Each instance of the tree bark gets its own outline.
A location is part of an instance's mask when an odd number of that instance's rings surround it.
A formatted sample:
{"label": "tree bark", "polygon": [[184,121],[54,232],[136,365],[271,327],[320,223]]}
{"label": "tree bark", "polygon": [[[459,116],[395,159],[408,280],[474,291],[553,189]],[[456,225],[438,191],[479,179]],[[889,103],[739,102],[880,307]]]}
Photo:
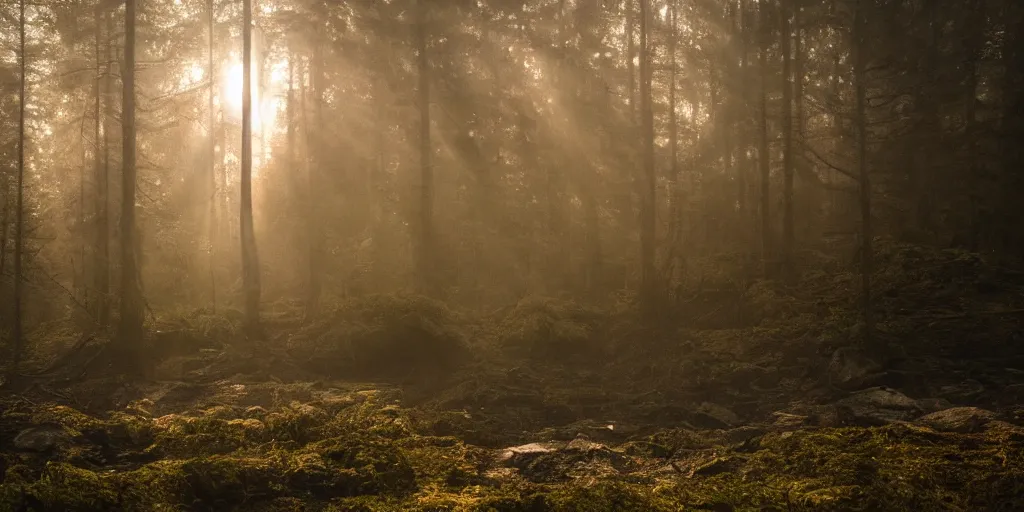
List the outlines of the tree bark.
{"label": "tree bark", "polygon": [[141,278],[138,257],[139,246],[136,223],[136,185],[137,179],[136,156],[135,92],[136,36],[136,0],[125,0],[125,36],[122,99],[122,135],[123,139],[121,237],[121,265],[122,269],[121,284],[120,319],[117,340],[125,368],[131,371],[138,371],[137,360],[143,336],[144,310]]}
{"label": "tree bark", "polygon": [[242,105],[242,155],[241,159],[240,228],[243,288],[244,294],[244,314],[247,334],[252,338],[260,337],[259,307],[260,303],[260,272],[254,231],[252,205],[252,108],[251,81],[252,59],[252,0],[243,0],[243,82]]}
{"label": "tree bark", "polygon": [[217,305],[217,282],[216,275],[218,220],[218,191],[217,184],[215,118],[214,101],[217,82],[214,60],[215,44],[215,13],[213,0],[208,0],[207,4],[208,24],[208,38],[207,65],[209,85],[208,96],[208,178],[209,209],[208,216],[208,249],[209,280],[212,311],[216,313]]}
{"label": "tree bark", "polygon": [[793,266],[794,236],[793,197],[793,99],[791,42],[792,38],[790,21],[792,14],[791,0],[782,0],[780,16],[781,20],[780,37],[783,67],[782,74],[782,103],[783,159],[783,238],[781,246],[781,259],[783,278],[788,282],[792,282],[795,270]]}
{"label": "tree bark", "polygon": [[761,251],[763,267],[763,276],[769,277],[772,254],[771,207],[770,184],[770,160],[767,117],[768,99],[767,87],[768,83],[768,62],[767,55],[769,47],[770,31],[767,21],[767,2],[761,2],[759,7],[761,47],[759,52],[760,82],[760,143],[758,152],[760,171],[760,189]]}
{"label": "tree bark", "polygon": [[13,348],[11,371],[12,377],[17,375],[21,361],[24,340],[23,325],[23,291],[24,225],[24,194],[25,150],[26,134],[25,127],[27,67],[26,62],[26,35],[25,0],[19,0],[19,55],[20,59],[19,118],[19,133],[15,228],[14,279],[14,295],[13,328],[12,336]]}
{"label": "tree bark", "polygon": [[415,42],[418,54],[417,63],[419,79],[420,137],[420,161],[421,165],[419,211],[419,233],[417,263],[417,275],[421,292],[428,295],[436,292],[434,257],[433,211],[434,207],[433,172],[431,134],[429,73],[429,57],[427,53],[427,7],[423,0],[419,0],[417,6],[417,21],[415,29]]}
{"label": "tree bark", "polygon": [[668,179],[669,235],[674,243],[678,243],[680,215],[679,205],[678,156],[678,129],[676,88],[677,75],[678,11],[678,0],[670,0],[669,7],[670,26],[668,42],[668,51],[670,60],[669,87],[669,134],[670,156]]}
{"label": "tree bark", "polygon": [[[101,109],[102,101],[110,102],[110,42],[111,33],[108,15],[104,15],[102,2],[97,2],[95,14],[96,33],[95,38],[96,67],[95,102],[95,124],[94,128],[95,140],[94,162],[95,172],[94,212],[95,217],[93,258],[95,299],[92,304],[94,318],[102,330],[109,324],[109,225],[108,221],[109,201],[108,133],[107,118],[109,107],[105,110]],[[104,34],[108,40],[105,46],[107,65],[105,70],[101,53],[102,41]],[[106,25],[106,34],[101,28]]]}
{"label": "tree bark", "polygon": [[872,299],[871,290],[873,266],[872,227],[869,170],[867,159],[866,85],[866,27],[864,11],[864,4],[869,0],[856,0],[854,18],[853,36],[854,42],[854,80],[856,100],[855,118],[857,134],[857,151],[859,186],[859,195],[861,215],[861,242],[862,246],[860,271],[861,275],[861,305],[864,324],[864,343],[866,347],[872,346],[874,339],[874,327],[872,311]]}
{"label": "tree bark", "polygon": [[655,189],[654,128],[653,124],[651,47],[649,35],[650,13],[649,0],[640,0],[640,28],[641,108],[643,148],[643,174],[641,178],[641,273],[640,304],[644,315],[651,317],[657,314],[658,290],[655,268],[656,221],[655,202],[656,198]]}
{"label": "tree bark", "polygon": [[636,73],[634,59],[636,51],[634,43],[634,35],[633,2],[642,0],[625,0],[625,27],[626,49],[626,61],[628,81],[627,85],[630,111],[630,122],[635,122],[637,113],[636,104]]}
{"label": "tree bark", "polygon": [[[323,136],[320,130],[309,136],[310,164],[307,170],[307,184],[306,209],[308,245],[308,263],[306,316],[308,320],[318,312],[322,286],[324,250],[325,245],[323,228],[316,218],[316,208],[321,204],[321,176],[326,163],[326,155]],[[310,84],[312,89],[313,119],[315,126],[322,127],[324,122],[323,113],[323,59],[321,42],[317,36],[313,49],[313,54],[310,64]]]}

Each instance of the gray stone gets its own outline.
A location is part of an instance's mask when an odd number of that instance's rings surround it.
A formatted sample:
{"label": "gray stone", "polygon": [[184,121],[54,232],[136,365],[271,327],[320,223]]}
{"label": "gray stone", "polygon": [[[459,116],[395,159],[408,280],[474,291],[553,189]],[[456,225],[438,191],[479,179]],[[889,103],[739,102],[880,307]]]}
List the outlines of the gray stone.
{"label": "gray stone", "polygon": [[25,451],[46,452],[60,445],[67,444],[70,440],[70,436],[61,426],[49,424],[29,428],[22,431],[14,438],[14,445],[18,450]]}
{"label": "gray stone", "polygon": [[732,411],[720,405],[704,402],[697,408],[695,421],[704,427],[715,428],[722,428],[727,429],[739,425],[742,420]]}
{"label": "gray stone", "polygon": [[971,433],[983,430],[986,425],[997,419],[998,415],[994,412],[974,407],[957,407],[931,413],[917,419],[918,423],[943,432]]}
{"label": "gray stone", "polygon": [[877,382],[883,375],[881,364],[869,356],[861,349],[850,347],[844,347],[836,350],[832,355],[828,368],[829,382],[836,387],[847,390],[860,388]]}
{"label": "gray stone", "polygon": [[858,424],[885,424],[900,421],[907,421],[919,416],[924,412],[919,402],[891,388],[877,387],[859,391],[839,401],[835,405],[844,415],[850,417],[842,422],[845,423],[851,421]]}

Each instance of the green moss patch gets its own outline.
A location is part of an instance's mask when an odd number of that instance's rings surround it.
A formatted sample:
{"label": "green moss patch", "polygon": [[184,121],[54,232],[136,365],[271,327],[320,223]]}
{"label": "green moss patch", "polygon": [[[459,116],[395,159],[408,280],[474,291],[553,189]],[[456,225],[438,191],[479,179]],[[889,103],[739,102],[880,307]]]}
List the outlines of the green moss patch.
{"label": "green moss patch", "polygon": [[306,367],[321,374],[356,379],[369,378],[402,379],[424,374],[441,374],[460,364],[467,356],[463,335],[457,330],[458,320],[455,314],[439,303],[423,297],[378,295],[344,303],[306,327],[289,340],[289,352]]}

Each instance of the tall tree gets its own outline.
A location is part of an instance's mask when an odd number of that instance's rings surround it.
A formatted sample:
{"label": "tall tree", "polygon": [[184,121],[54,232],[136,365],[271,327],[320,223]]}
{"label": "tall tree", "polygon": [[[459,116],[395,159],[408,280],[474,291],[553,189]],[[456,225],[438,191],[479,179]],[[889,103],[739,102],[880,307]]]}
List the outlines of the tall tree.
{"label": "tall tree", "polygon": [[21,360],[24,341],[22,314],[23,296],[24,222],[24,185],[25,163],[25,148],[26,136],[25,127],[27,67],[26,62],[26,35],[25,0],[19,0],[19,45],[20,67],[19,108],[19,134],[16,202],[14,272],[13,351],[12,364],[12,376],[17,374]]}
{"label": "tall tree", "polygon": [[[114,117],[113,40],[113,17],[109,10],[103,9],[101,0],[97,9],[103,10],[105,30],[103,63],[101,69],[103,76],[103,98],[104,106],[102,118],[102,159],[97,170],[96,213],[96,246],[94,252],[96,260],[94,264],[95,274],[96,301],[94,303],[96,320],[101,328],[107,328],[110,322],[110,206],[110,175],[112,124]],[[101,150],[97,147],[98,155]]]}
{"label": "tall tree", "polygon": [[211,303],[214,313],[217,307],[216,249],[218,226],[218,196],[216,170],[216,141],[214,100],[217,81],[214,61],[215,43],[215,17],[214,0],[207,0],[207,14],[208,46],[207,50],[208,100],[207,110],[208,158],[208,175],[207,180],[209,207],[207,232],[208,240],[208,257]]}
{"label": "tall tree", "polygon": [[[110,102],[110,94],[109,87],[111,82],[109,61],[111,57],[109,53],[111,33],[107,14],[102,1],[97,1],[95,12],[95,55],[96,59],[95,82],[94,171],[94,213],[95,217],[93,257],[93,287],[95,291],[95,298],[92,304],[94,318],[101,329],[106,328],[109,322],[109,191],[108,121],[109,104],[106,109],[101,109],[101,104]],[[104,36],[109,40],[104,44],[103,40]]]}
{"label": "tall tree", "polygon": [[780,44],[783,64],[782,75],[782,114],[783,156],[783,232],[781,248],[781,260],[783,276],[787,281],[792,280],[795,269],[793,265],[794,237],[793,186],[794,173],[793,164],[793,83],[791,46],[792,36],[791,32],[792,0],[781,0],[781,13]]}
{"label": "tall tree", "polygon": [[425,0],[417,0],[417,18],[415,28],[415,42],[417,50],[417,65],[419,80],[420,138],[420,162],[421,166],[419,208],[419,233],[417,261],[417,274],[421,289],[425,294],[434,292],[434,245],[433,222],[434,199],[432,150],[431,137],[429,56],[427,52],[427,19],[428,7]]}
{"label": "tall tree", "polygon": [[243,0],[243,25],[242,136],[240,212],[240,226],[242,273],[244,300],[244,314],[246,330],[250,337],[257,337],[260,331],[259,310],[261,289],[260,284],[260,274],[253,221],[252,200],[252,112],[251,81],[252,59],[252,0]]}
{"label": "tall tree", "polygon": [[[325,140],[322,130],[316,130],[309,139],[311,146],[311,158],[307,171],[307,210],[308,264],[306,314],[309,319],[317,310],[322,289],[321,282],[323,273],[325,242],[323,229],[316,218],[322,184],[323,169],[326,163]],[[324,122],[323,111],[324,80],[323,45],[318,31],[313,42],[313,55],[309,64],[310,84],[312,88],[313,116],[314,126],[322,127]]]}
{"label": "tall tree", "polygon": [[655,273],[656,216],[655,203],[655,169],[652,76],[652,55],[650,37],[650,0],[640,0],[640,90],[643,151],[643,173],[640,180],[641,186],[640,208],[641,224],[641,276],[640,297],[641,307],[647,316],[656,313],[658,297],[657,277]]}
{"label": "tall tree", "polygon": [[855,0],[853,28],[852,32],[853,48],[853,79],[855,90],[855,116],[859,189],[859,201],[861,217],[861,252],[860,256],[861,290],[861,305],[864,324],[864,344],[871,345],[874,341],[874,327],[872,311],[871,280],[873,268],[871,193],[867,155],[867,127],[868,123],[866,110],[867,36],[864,5],[872,0]]}
{"label": "tall tree", "polygon": [[625,58],[627,69],[627,88],[631,122],[635,122],[637,112],[636,105],[636,75],[634,57],[636,53],[634,38],[634,14],[633,5],[634,1],[644,1],[642,0],[625,0],[625,43],[626,49]]}
{"label": "tall tree", "polygon": [[670,240],[678,236],[677,230],[679,223],[679,206],[678,161],[679,155],[677,107],[677,78],[678,12],[678,0],[669,0],[669,33],[668,37],[669,75],[668,93],[669,101],[669,135],[670,157],[668,177],[669,231]]}
{"label": "tall tree", "polygon": [[760,78],[760,135],[758,152],[760,172],[760,192],[761,248],[763,268],[763,272],[767,277],[772,251],[771,206],[770,183],[770,159],[768,133],[768,54],[771,30],[768,22],[769,12],[768,2],[759,2],[759,15],[760,49],[759,56]]}
{"label": "tall tree", "polygon": [[136,0],[125,0],[125,25],[124,60],[122,84],[122,136],[123,140],[122,175],[121,248],[121,288],[120,317],[117,342],[127,368],[138,370],[135,360],[143,337],[144,312],[140,266],[138,259],[139,244],[136,223],[136,189],[137,177],[136,154],[135,84],[136,70]]}

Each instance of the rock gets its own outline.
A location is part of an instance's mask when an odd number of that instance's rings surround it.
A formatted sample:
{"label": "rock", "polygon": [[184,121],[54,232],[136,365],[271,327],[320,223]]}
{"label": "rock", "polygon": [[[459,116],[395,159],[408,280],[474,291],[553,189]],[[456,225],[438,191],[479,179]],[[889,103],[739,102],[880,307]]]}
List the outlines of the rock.
{"label": "rock", "polygon": [[918,401],[890,388],[878,387],[859,391],[835,403],[836,408],[840,415],[839,424],[879,425],[901,421],[907,421],[919,416],[924,411]]}
{"label": "rock", "polygon": [[741,419],[734,412],[722,406],[704,401],[697,409],[693,421],[698,427],[720,429],[728,429],[741,424]]}
{"label": "rock", "polygon": [[986,425],[998,418],[997,413],[974,407],[956,407],[928,414],[916,420],[919,423],[939,431],[946,432],[971,433],[983,430]]}
{"label": "rock", "polygon": [[747,425],[726,431],[723,435],[723,440],[728,444],[740,444],[745,443],[751,439],[756,438],[765,434],[766,430],[758,426]]}
{"label": "rock", "polygon": [[554,443],[532,443],[508,448],[501,451],[498,458],[503,461],[508,461],[510,465],[517,466],[524,460],[531,460],[538,455],[556,451],[561,445]]}
{"label": "rock", "polygon": [[940,396],[954,402],[968,402],[980,396],[985,390],[984,386],[978,381],[971,379],[966,379],[955,385],[942,386],[938,391]]}
{"label": "rock", "polygon": [[729,473],[737,471],[743,464],[744,460],[738,457],[717,457],[712,460],[695,467],[690,472],[689,477],[700,476],[708,477],[724,473]]}
{"label": "rock", "polygon": [[772,413],[773,420],[771,424],[771,429],[776,431],[793,430],[803,427],[809,424],[809,418],[806,416],[794,414],[779,411]]}
{"label": "rock", "polygon": [[14,439],[14,445],[18,450],[25,451],[45,452],[51,450],[59,445],[66,444],[70,441],[70,436],[60,425],[44,424],[26,429],[20,432]]}
{"label": "rock", "polygon": [[923,411],[928,413],[940,411],[952,408],[955,406],[950,402],[943,398],[926,398],[918,400],[919,405]]}
{"label": "rock", "polygon": [[875,383],[884,375],[881,364],[869,356],[862,350],[851,347],[844,347],[836,350],[832,355],[828,368],[828,375],[829,381],[833,386],[846,390],[858,389]]}

